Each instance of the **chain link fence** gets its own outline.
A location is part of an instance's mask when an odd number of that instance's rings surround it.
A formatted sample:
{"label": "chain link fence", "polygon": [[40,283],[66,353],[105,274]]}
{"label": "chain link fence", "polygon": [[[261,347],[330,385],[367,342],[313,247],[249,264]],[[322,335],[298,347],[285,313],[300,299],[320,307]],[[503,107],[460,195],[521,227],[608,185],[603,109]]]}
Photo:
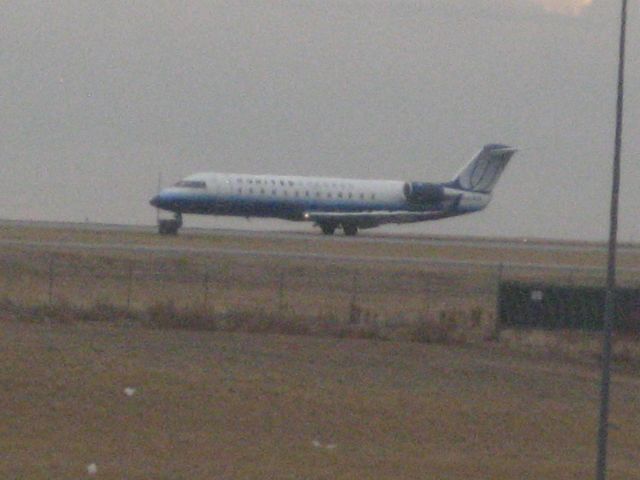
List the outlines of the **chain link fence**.
{"label": "chain link fence", "polygon": [[[602,269],[592,268],[521,265],[493,263],[429,261],[408,263],[389,259],[361,263],[332,260],[219,254],[213,255],[166,255],[151,253],[48,252],[38,250],[17,249],[0,252],[0,294],[6,300],[24,306],[65,304],[85,309],[100,304],[130,311],[142,311],[161,304],[170,304],[177,310],[209,312],[247,311],[308,316],[332,316],[354,322],[365,320],[389,323],[410,322],[425,315],[456,311],[475,311],[494,324],[497,317],[500,285],[505,281],[538,282],[542,284],[600,286],[605,282]],[[637,271],[621,271],[621,283],[636,287]]]}

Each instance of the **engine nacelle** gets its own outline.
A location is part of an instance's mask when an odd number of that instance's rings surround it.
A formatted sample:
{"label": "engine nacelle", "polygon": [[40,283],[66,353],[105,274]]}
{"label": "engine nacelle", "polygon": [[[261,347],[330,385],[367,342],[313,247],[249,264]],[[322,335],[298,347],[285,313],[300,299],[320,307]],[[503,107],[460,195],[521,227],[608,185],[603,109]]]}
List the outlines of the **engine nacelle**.
{"label": "engine nacelle", "polygon": [[404,194],[407,200],[412,203],[427,204],[434,204],[442,202],[447,199],[445,189],[442,185],[420,182],[407,182],[404,186]]}

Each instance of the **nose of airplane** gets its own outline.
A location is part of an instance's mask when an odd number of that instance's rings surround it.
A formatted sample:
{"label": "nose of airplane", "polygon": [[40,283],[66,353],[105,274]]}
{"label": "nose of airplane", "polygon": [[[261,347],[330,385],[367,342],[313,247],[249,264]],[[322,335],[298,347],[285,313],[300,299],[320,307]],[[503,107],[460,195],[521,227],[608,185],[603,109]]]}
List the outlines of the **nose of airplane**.
{"label": "nose of airplane", "polygon": [[155,195],[155,196],[151,198],[149,203],[154,207],[158,207],[160,202],[160,195]]}

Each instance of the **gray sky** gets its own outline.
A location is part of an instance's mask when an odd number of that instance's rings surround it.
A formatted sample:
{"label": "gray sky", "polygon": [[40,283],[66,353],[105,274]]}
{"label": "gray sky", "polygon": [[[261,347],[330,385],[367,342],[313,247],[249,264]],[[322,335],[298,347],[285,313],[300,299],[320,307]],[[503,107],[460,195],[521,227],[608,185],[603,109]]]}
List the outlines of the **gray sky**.
{"label": "gray sky", "polygon": [[[155,192],[159,170],[167,184],[196,171],[288,174],[446,181],[485,143],[502,142],[522,148],[497,186],[493,203],[481,214],[411,226],[383,227],[385,231],[585,239],[606,239],[615,106],[619,0],[535,0],[207,1],[19,1],[0,2],[0,174],[0,218],[151,224],[156,217],[147,200]],[[629,2],[627,85],[620,234],[623,240],[640,240],[640,59],[637,48],[640,43],[639,1]],[[209,219],[197,221],[188,217],[187,224],[283,228],[297,227],[284,222]]]}

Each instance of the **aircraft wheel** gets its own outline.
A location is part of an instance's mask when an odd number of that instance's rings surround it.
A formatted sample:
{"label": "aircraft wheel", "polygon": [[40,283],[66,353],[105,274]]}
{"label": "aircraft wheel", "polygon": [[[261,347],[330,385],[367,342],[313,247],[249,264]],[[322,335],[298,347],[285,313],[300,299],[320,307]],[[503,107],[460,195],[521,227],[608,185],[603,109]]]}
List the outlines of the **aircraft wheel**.
{"label": "aircraft wheel", "polygon": [[331,224],[320,224],[320,227],[324,235],[333,235],[335,231],[336,227],[335,225]]}
{"label": "aircraft wheel", "polygon": [[170,219],[166,220],[160,220],[158,223],[158,232],[162,235],[177,235],[178,231],[180,227],[180,222],[174,219]]}
{"label": "aircraft wheel", "polygon": [[347,225],[343,225],[344,234],[347,236],[354,236],[357,234],[358,230],[357,226],[348,224]]}

